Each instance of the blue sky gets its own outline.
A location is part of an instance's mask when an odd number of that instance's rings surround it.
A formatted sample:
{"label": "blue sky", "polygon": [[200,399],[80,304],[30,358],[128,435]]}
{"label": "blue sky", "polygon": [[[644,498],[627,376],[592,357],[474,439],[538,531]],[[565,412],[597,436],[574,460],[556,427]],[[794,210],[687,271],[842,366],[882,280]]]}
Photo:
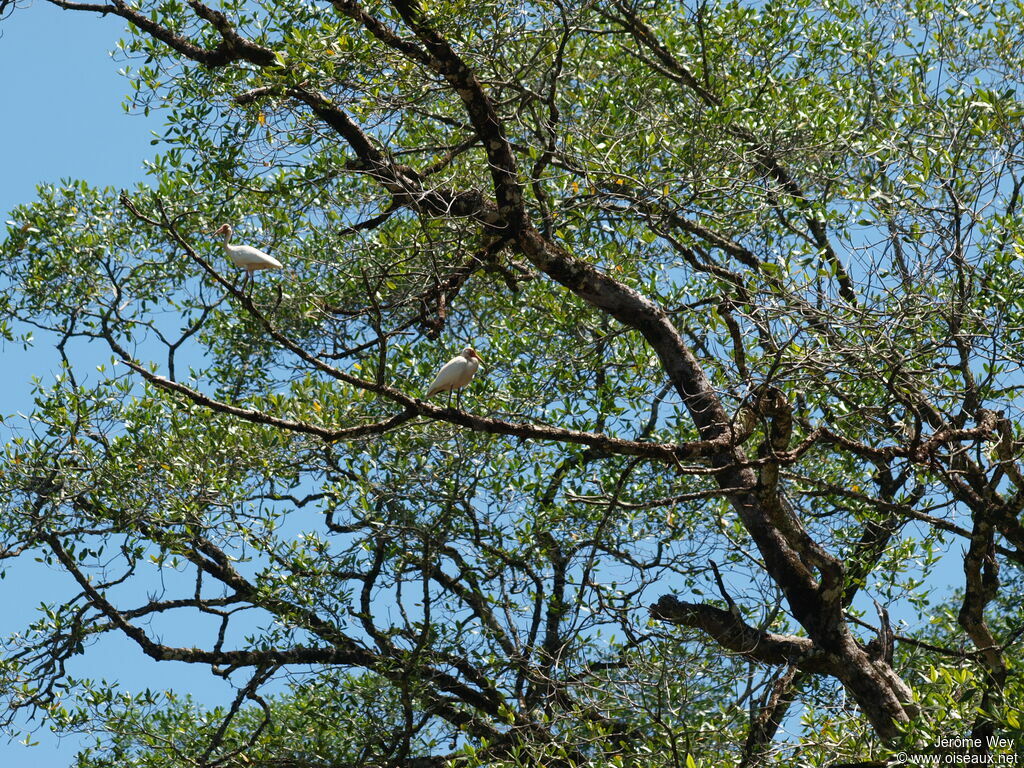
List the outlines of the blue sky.
{"label": "blue sky", "polygon": [[[152,131],[159,130],[160,116],[126,115],[121,105],[128,86],[110,52],[123,32],[118,18],[62,11],[39,1],[28,7],[20,7],[0,22],[0,99],[4,106],[0,129],[3,159],[0,165],[0,221],[7,220],[12,207],[35,199],[35,185],[68,177],[83,178],[96,185],[129,186],[144,179],[143,160],[153,154]],[[230,699],[231,693],[205,669],[189,669],[180,664],[155,664],[125,639],[109,637],[89,650],[76,674],[98,678],[118,679],[125,690],[169,686],[194,693],[200,700],[214,705]],[[32,561],[18,561],[0,583],[0,635],[24,629],[40,602],[59,599],[73,588],[68,578]],[[55,365],[48,348],[26,351],[8,344],[2,351],[6,374],[0,381],[1,411],[11,424],[31,407],[30,376],[35,374],[47,379]],[[87,737],[56,740],[44,729],[31,735],[40,744],[29,747],[0,738],[0,766],[7,768],[54,768],[70,765],[79,745],[90,743]]]}
{"label": "blue sky", "polygon": [[0,89],[6,119],[0,121],[0,146],[4,147],[0,191],[0,208],[5,214],[15,205],[33,199],[36,184],[68,177],[85,178],[98,185],[122,185],[142,179],[142,162],[153,150],[149,143],[160,119],[126,115],[121,106],[128,82],[116,73],[120,66],[109,54],[121,33],[121,19],[64,11],[39,2],[17,9],[0,23],[0,71],[5,73]]}

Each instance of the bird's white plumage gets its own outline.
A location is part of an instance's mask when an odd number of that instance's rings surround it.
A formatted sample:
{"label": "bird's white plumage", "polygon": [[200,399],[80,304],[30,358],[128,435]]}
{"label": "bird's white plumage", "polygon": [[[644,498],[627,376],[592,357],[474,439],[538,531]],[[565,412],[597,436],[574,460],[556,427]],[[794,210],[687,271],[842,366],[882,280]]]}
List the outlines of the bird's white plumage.
{"label": "bird's white plumage", "polygon": [[230,225],[224,223],[214,234],[219,235],[224,234],[224,248],[229,258],[236,266],[244,268],[250,275],[254,270],[269,269],[281,269],[282,265],[277,259],[256,248],[246,245],[233,245],[229,242],[232,235],[232,229]]}
{"label": "bird's white plumage", "polygon": [[479,356],[472,347],[466,347],[462,352],[444,365],[438,373],[426,394],[428,398],[438,393],[460,389],[469,384],[479,367],[481,360]]}

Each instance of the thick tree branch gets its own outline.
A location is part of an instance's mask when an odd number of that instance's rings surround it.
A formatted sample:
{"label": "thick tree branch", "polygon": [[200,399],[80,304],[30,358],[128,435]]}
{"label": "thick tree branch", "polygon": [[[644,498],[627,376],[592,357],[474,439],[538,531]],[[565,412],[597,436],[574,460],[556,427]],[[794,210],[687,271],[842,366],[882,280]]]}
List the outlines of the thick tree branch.
{"label": "thick tree branch", "polygon": [[243,60],[263,67],[275,65],[276,59],[274,51],[240,36],[224,14],[194,0],[189,0],[189,5],[198,16],[212,24],[222,37],[222,41],[213,49],[203,48],[170,29],[155,22],[147,15],[133,8],[122,0],[114,0],[109,4],[76,3],[65,0],[47,0],[52,4],[65,10],[97,12],[116,15],[130,22],[155,39],[167,45],[182,56],[211,68],[224,66],[235,61]]}
{"label": "thick tree branch", "polygon": [[834,662],[828,660],[811,639],[793,635],[781,635],[760,630],[747,624],[734,612],[721,609],[709,604],[684,602],[666,594],[651,606],[651,614],[656,619],[702,630],[724,647],[755,662],[772,665],[794,665],[800,669],[819,674],[834,674]]}

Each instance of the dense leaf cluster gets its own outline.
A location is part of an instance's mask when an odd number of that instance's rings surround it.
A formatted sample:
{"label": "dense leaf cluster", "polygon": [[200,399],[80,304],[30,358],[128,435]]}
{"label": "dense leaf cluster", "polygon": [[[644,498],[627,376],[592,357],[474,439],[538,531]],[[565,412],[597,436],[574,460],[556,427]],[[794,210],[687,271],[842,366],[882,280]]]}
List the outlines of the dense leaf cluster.
{"label": "dense leaf cluster", "polygon": [[[59,731],[99,733],[78,766],[632,766],[881,764],[900,749],[931,750],[941,737],[1020,735],[1024,468],[1018,397],[1024,351],[1022,10],[1018,3],[602,0],[245,3],[52,3],[85,14],[101,12],[129,25],[118,53],[130,83],[129,110],[161,110],[167,121],[145,185],[122,192],[70,181],[13,212],[0,252],[0,333],[52,347],[60,374],[35,383],[35,411],[23,422],[9,417],[0,473],[0,551],[6,559],[39,557],[67,574],[68,593],[4,646],[0,685],[11,727],[39,712]],[[75,658],[110,632],[162,663],[199,665],[230,681],[238,694],[220,707],[172,691],[134,695],[73,674]],[[437,367],[468,343],[486,363],[456,408],[420,397]],[[223,222],[286,265],[244,286],[209,232]]]}

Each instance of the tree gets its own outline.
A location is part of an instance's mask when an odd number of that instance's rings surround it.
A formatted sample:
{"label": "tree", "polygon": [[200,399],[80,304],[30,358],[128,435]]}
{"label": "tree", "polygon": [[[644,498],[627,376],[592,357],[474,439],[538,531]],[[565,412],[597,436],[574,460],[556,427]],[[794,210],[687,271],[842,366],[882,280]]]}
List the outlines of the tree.
{"label": "tree", "polygon": [[[1013,4],[807,2],[685,4],[652,0],[318,3],[51,2],[72,12],[121,18],[133,109],[163,108],[168,124],[146,186],[120,193],[74,181],[15,211],[3,247],[5,336],[13,343],[27,326],[61,357],[61,376],[40,386],[28,429],[8,443],[2,469],[4,556],[41,555],[73,580],[75,593],[44,613],[4,658],[9,723],[22,711],[43,712],[58,729],[101,729],[105,735],[79,765],[295,766],[880,764],[898,748],[934,749],[940,736],[969,738],[973,753],[1000,751],[985,739],[1019,734],[1023,482],[1018,400],[1024,307],[1021,132],[1022,8]],[[237,698],[217,709],[170,692],[131,696],[68,676],[66,663],[104,633],[121,633],[156,660],[205,666],[236,684]],[[456,407],[419,397],[434,371],[468,342],[487,364]],[[244,286],[208,233],[224,221],[286,265]],[[956,595],[932,594],[952,558],[964,574]],[[188,615],[207,620],[186,643],[162,640]],[[921,617],[904,630],[888,619],[893,605]],[[0,13],[32,12],[4,0]]]}

